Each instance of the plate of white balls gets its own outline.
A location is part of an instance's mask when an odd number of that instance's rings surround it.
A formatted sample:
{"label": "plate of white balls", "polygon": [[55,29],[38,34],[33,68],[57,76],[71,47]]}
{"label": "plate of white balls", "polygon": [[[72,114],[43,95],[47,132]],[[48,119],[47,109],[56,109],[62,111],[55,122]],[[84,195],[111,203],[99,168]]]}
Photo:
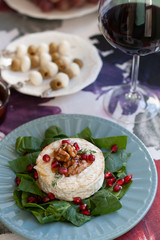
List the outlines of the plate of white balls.
{"label": "plate of white balls", "polygon": [[8,45],[1,60],[9,59],[10,64],[1,71],[2,78],[11,86],[15,88],[18,91],[24,94],[40,97],[53,97],[67,95],[75,93],[88,86],[96,80],[102,66],[102,61],[96,48],[90,42],[76,35],[64,33],[56,31],[47,31],[43,32],[28,34],[15,40]]}

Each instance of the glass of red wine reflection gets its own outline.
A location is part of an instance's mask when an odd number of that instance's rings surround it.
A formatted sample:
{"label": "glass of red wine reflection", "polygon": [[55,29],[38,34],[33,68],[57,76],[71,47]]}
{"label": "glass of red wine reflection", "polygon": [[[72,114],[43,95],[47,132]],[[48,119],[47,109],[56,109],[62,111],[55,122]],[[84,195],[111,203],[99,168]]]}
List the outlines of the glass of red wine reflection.
{"label": "glass of red wine reflection", "polygon": [[100,0],[99,5],[98,16],[99,26],[102,33],[106,40],[114,47],[128,54],[133,56],[132,67],[131,80],[129,84],[123,84],[119,86],[112,86],[108,92],[104,95],[104,110],[114,119],[126,123],[136,123],[149,120],[156,116],[159,111],[160,107],[159,99],[157,97],[150,89],[142,85],[139,85],[138,78],[140,56],[143,56],[160,51],[160,28],[158,25],[160,21],[160,1],[154,0]]}

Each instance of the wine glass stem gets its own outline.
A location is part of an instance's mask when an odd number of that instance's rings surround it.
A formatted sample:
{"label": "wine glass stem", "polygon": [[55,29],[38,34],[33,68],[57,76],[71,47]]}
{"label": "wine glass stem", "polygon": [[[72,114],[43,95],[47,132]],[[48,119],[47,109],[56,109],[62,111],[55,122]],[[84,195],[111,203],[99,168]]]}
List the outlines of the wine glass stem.
{"label": "wine glass stem", "polygon": [[139,99],[139,95],[136,90],[137,88],[137,84],[138,78],[139,68],[140,56],[138,55],[133,55],[132,67],[131,80],[131,86],[130,90],[128,94],[126,94],[126,97],[127,99],[132,101],[132,100],[134,101]]}

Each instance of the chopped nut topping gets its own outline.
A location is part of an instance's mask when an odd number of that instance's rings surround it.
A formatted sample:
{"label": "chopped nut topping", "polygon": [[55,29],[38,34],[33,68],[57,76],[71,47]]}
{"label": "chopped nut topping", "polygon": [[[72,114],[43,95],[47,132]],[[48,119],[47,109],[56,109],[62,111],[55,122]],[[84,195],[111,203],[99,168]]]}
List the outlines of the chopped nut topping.
{"label": "chopped nut topping", "polygon": [[61,148],[57,149],[54,151],[54,157],[55,161],[66,162],[70,159],[70,155],[64,150]]}
{"label": "chopped nut topping", "polygon": [[82,161],[78,162],[80,161],[74,161],[74,164],[68,168],[68,174],[71,175],[79,174],[80,173],[90,165],[91,164],[89,164],[84,160]]}
{"label": "chopped nut topping", "polygon": [[82,172],[85,169],[93,163],[85,160],[82,158],[82,154],[78,154],[80,153],[75,149],[75,146],[69,143],[62,143],[62,144],[60,147],[60,148],[54,150],[54,162],[56,161],[60,162],[61,167],[66,168],[67,168],[67,175],[64,176],[68,176],[78,174]]}
{"label": "chopped nut topping", "polygon": [[70,155],[70,156],[74,158],[75,157],[77,156],[77,151],[75,149],[75,147],[74,147],[69,144],[68,143],[65,149]]}

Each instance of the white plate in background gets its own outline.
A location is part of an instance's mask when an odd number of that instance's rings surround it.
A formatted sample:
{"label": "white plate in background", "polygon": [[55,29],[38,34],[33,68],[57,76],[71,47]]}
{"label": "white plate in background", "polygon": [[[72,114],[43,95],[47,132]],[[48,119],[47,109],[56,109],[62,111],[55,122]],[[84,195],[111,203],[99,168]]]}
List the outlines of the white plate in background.
{"label": "white plate in background", "polygon": [[42,12],[40,8],[30,1],[28,0],[5,0],[6,3],[13,9],[17,11],[22,14],[35,18],[45,19],[50,20],[56,19],[59,20],[75,18],[84,16],[94,12],[97,11],[97,4],[85,4],[84,7],[78,8],[73,8],[69,10],[65,11],[52,10],[51,12]]}
{"label": "white plate in background", "polygon": [[[77,92],[81,90],[89,85],[95,81],[101,69],[102,65],[102,61],[98,53],[98,50],[87,40],[85,40],[77,35],[64,33],[55,31],[47,31],[38,33],[28,34],[15,40],[8,45],[7,50],[14,51],[19,44],[24,44],[27,46],[32,45],[38,46],[42,42],[49,44],[50,42],[54,42],[58,43],[63,40],[67,40],[70,44],[71,48],[71,56],[74,58],[80,58],[83,62],[83,67],[80,72],[78,76],[70,80],[68,87],[60,89],[54,91],[47,97],[54,97],[72,94]],[[42,84],[43,85],[38,86],[34,86],[30,84],[26,84],[21,88],[17,90],[20,92],[28,95],[37,96],[41,96],[42,92],[49,88],[49,83],[51,79],[45,79]],[[20,72],[16,72],[9,70],[2,70],[1,74],[3,79],[9,84],[15,84],[20,81],[24,82],[24,80],[28,79],[29,72],[24,73]]]}

